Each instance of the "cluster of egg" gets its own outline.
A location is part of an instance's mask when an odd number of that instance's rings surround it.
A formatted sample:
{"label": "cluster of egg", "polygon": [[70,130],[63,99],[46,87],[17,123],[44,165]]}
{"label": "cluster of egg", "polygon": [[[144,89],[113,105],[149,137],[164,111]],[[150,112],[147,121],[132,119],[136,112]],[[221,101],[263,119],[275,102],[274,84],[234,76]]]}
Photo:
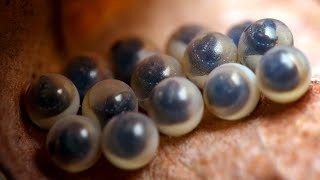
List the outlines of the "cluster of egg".
{"label": "cluster of egg", "polygon": [[[263,19],[253,23],[249,22],[236,26],[228,32],[228,36],[215,32],[211,32],[199,25],[187,25],[180,28],[172,35],[167,44],[166,55],[159,52],[152,43],[135,37],[125,38],[114,43],[108,54],[108,58],[112,63],[112,67],[107,68],[103,59],[94,54],[85,54],[75,57],[65,69],[63,75],[55,74],[47,74],[42,76],[29,86],[25,99],[26,110],[31,120],[39,127],[45,129],[50,129],[47,138],[47,148],[52,159],[60,168],[72,172],[79,172],[92,166],[99,158],[101,151],[110,162],[120,168],[130,170],[139,168],[150,162],[156,153],[159,142],[158,129],[161,133],[171,136],[180,136],[191,132],[200,122],[202,118],[205,104],[209,112],[222,119],[231,120],[240,119],[250,114],[255,108],[260,98],[260,91],[266,97],[276,102],[287,103],[295,101],[307,91],[311,76],[310,67],[306,58],[301,52],[293,47],[293,37],[287,26],[278,20],[272,19]],[[139,106],[148,116],[138,112]]]}

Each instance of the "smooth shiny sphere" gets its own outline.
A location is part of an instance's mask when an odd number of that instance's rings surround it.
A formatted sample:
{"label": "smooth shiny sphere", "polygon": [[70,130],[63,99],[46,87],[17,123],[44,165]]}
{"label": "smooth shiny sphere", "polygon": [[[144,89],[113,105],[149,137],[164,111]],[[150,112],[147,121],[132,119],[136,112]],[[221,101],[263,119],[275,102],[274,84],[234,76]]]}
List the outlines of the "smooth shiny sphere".
{"label": "smooth shiny sphere", "polygon": [[311,69],[308,60],[303,53],[299,50],[295,48],[288,46],[278,46],[271,49],[265,53],[258,65],[256,71],[257,80],[260,91],[268,98],[275,102],[282,103],[289,103],[295,101],[305,94],[308,89],[310,84],[311,74]]}
{"label": "smooth shiny sphere", "polygon": [[227,36],[231,38],[235,44],[237,47],[240,39],[240,37],[242,33],[246,28],[252,24],[252,22],[250,21],[245,21],[243,22],[242,22],[231,27],[227,32]]}
{"label": "smooth shiny sphere", "polygon": [[149,115],[155,122],[160,132],[170,136],[180,136],[188,133],[195,129],[200,122],[202,118],[204,109],[204,105],[201,92],[192,82],[185,78],[181,77],[170,77],[160,82],[154,89],[150,97],[149,105],[147,111]]}
{"label": "smooth shiny sphere", "polygon": [[142,114],[133,112],[126,112],[113,117],[111,121],[106,125],[103,131],[102,138],[102,149],[105,156],[113,165],[119,168],[127,170],[131,170],[138,169],[144,166],[150,162],[156,154],[159,142],[159,136],[158,131],[152,120],[146,116]]}
{"label": "smooth shiny sphere", "polygon": [[55,122],[65,116],[69,115],[76,114],[80,106],[80,100],[78,92],[76,88],[72,82],[67,78],[61,75],[57,74],[45,74],[40,77],[30,85],[25,96],[24,104],[27,112],[32,122],[41,128],[45,129],[49,129]]}
{"label": "smooth shiny sphere", "polygon": [[85,54],[83,55],[79,55],[72,58],[70,62],[67,66],[64,71],[65,76],[71,80],[74,84],[78,90],[80,97],[80,101],[82,102],[85,94],[93,85],[102,80],[112,78],[113,76],[112,72],[111,71],[107,69],[106,65],[103,63],[104,59],[94,54]]}
{"label": "smooth shiny sphere", "polygon": [[294,42],[293,41],[293,36],[289,28],[282,22],[278,20],[274,19],[262,19],[257,21],[252,24],[246,29],[245,29],[240,38],[238,46],[238,60],[243,64],[250,68],[253,71],[255,71],[256,67],[262,56],[267,51],[275,46],[280,45],[285,45],[292,46]]}
{"label": "smooth shiny sphere", "polygon": [[256,82],[256,78],[254,73],[250,69],[243,65],[235,63],[228,63],[218,67],[211,72],[204,88],[203,96],[206,105],[209,111],[213,114],[222,119],[229,120],[237,120],[247,116],[253,111],[258,103],[260,98],[260,94]]}
{"label": "smooth shiny sphere", "polygon": [[176,58],[177,60],[182,61],[183,56],[187,46],[194,37],[195,37],[206,30],[205,29],[203,26],[196,24],[188,24],[182,26],[175,31],[169,39],[166,49],[167,54],[172,56]]}
{"label": "smooth shiny sphere", "polygon": [[90,119],[83,116],[74,115],[70,115],[63,118],[58,121],[53,125],[48,134],[47,139],[47,149],[50,155],[50,157],[57,166],[62,169],[71,172],[79,172],[89,168],[97,161],[100,156],[100,140],[101,132],[100,127],[98,122]]}
{"label": "smooth shiny sphere", "polygon": [[138,111],[138,101],[134,93],[130,87],[125,83],[121,81],[112,79],[101,81],[93,86],[87,93],[82,104],[82,115],[98,120],[103,128],[106,123],[115,115],[119,114],[123,112],[132,111]]}
{"label": "smooth shiny sphere", "polygon": [[156,85],[161,81],[169,77],[176,76],[182,76],[181,67],[179,62],[174,58],[170,56],[158,54],[155,54],[145,59],[136,67],[131,80],[131,86],[133,90],[138,98],[140,107],[147,109],[145,107],[151,92]]}
{"label": "smooth shiny sphere", "polygon": [[158,53],[158,50],[155,45],[151,42],[145,39],[142,39],[138,37],[128,37],[117,41],[113,43],[109,53],[109,60],[110,58],[113,65],[113,66],[115,78],[120,80],[128,84],[130,84],[130,82],[133,71],[138,63],[142,60],[156,53]]}
{"label": "smooth shiny sphere", "polygon": [[198,87],[203,88],[204,85],[210,72],[217,67],[225,63],[232,62],[236,62],[237,58],[237,49],[235,45],[232,40],[228,37],[222,34],[214,32],[206,32],[208,33],[203,33],[194,38],[188,45],[183,58],[182,63],[183,70],[189,79],[195,83]]}

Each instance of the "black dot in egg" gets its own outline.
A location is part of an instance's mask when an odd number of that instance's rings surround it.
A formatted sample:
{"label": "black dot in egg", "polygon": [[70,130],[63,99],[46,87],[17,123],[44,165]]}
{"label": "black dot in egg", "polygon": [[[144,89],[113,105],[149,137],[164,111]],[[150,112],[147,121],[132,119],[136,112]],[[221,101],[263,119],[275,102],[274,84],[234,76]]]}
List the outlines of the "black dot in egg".
{"label": "black dot in egg", "polygon": [[122,112],[131,111],[135,111],[137,107],[136,98],[133,93],[128,92],[124,91],[126,92],[120,92],[114,95],[112,95],[108,96],[105,100],[100,103],[102,105],[97,105],[97,107],[95,110],[95,112],[98,117],[98,119],[106,119],[106,121],[111,118],[115,115],[119,114]]}
{"label": "black dot in egg", "polygon": [[217,45],[217,41],[216,37],[212,34],[209,34],[205,36],[200,40],[196,40],[191,44],[191,48],[188,48],[187,52],[189,55],[190,59],[192,59],[190,62],[192,68],[191,69],[191,73],[199,75],[204,75],[210,73],[212,69],[213,69],[219,65],[220,65],[220,61],[222,60],[219,53],[215,51],[214,50]]}
{"label": "black dot in egg", "polygon": [[202,96],[200,91],[192,82],[187,79],[183,77],[170,77],[160,82],[153,90],[149,99],[147,110],[149,116],[153,119],[157,126],[160,132],[170,136],[181,136],[186,134],[190,132],[197,127],[201,120],[203,115],[204,105]]}
{"label": "black dot in egg", "polygon": [[221,73],[208,80],[207,85],[207,96],[209,104],[214,104],[215,106],[222,107],[224,108],[229,107],[231,111],[235,109],[241,108],[246,102],[249,96],[250,91],[246,81],[242,77],[237,74],[228,72],[224,72],[226,73]]}
{"label": "black dot in egg", "polygon": [[64,111],[70,104],[70,98],[68,92],[60,86],[55,81],[51,79],[47,76],[41,76],[37,82],[33,87],[31,91],[32,101],[32,105],[35,109],[40,114],[44,117],[52,116],[60,113]]}
{"label": "black dot in egg", "polygon": [[142,102],[149,97],[154,87],[161,81],[169,77],[175,76],[179,76],[182,74],[181,69],[180,63],[174,58],[170,56],[164,55],[156,54],[145,59],[137,66],[133,74],[131,82],[131,86],[137,97],[139,99],[140,107],[145,108]]}
{"label": "black dot in egg", "polygon": [[131,78],[132,73],[138,62],[154,53],[156,50],[155,46],[152,43],[137,37],[129,37],[117,41],[113,44],[110,51],[111,55],[110,54],[111,58],[114,68],[115,78],[125,82],[125,83],[130,84]]}
{"label": "black dot in egg", "polygon": [[179,123],[189,119],[187,118],[190,116],[190,112],[188,108],[190,103],[190,99],[180,95],[184,89],[182,89],[178,82],[177,82],[173,80],[168,82],[167,81],[167,85],[162,87],[162,89],[157,91],[162,91],[151,97],[152,98],[153,106],[157,107],[155,108],[156,114],[162,114],[167,118],[163,118],[161,121],[162,124],[167,124],[167,125]]}
{"label": "black dot in egg", "polygon": [[110,121],[104,128],[102,135],[101,145],[104,154],[107,159],[114,165],[119,168],[128,170],[132,170],[140,168],[144,166],[150,162],[155,155],[158,147],[159,141],[159,137],[157,129],[152,120],[146,116],[142,114],[134,112],[125,112],[113,117]]}
{"label": "black dot in egg", "polygon": [[247,116],[254,110],[258,103],[260,98],[260,94],[258,88],[255,75],[249,68],[243,65],[235,63],[226,63],[213,70],[209,75],[208,80],[205,85],[203,94],[203,98],[208,109],[211,113],[222,119],[229,120],[237,120],[243,118]]}
{"label": "black dot in egg", "polygon": [[250,68],[253,71],[255,71],[257,65],[261,59],[262,56],[270,49],[276,46],[283,45],[293,46],[293,36],[289,28],[282,22],[278,20],[274,19],[267,18],[263,19],[257,21],[253,23],[247,28],[243,32],[240,38],[238,46],[238,61]]}
{"label": "black dot in egg", "polygon": [[136,96],[130,87],[125,83],[121,81],[113,79],[109,79],[107,80],[101,81],[94,85],[87,93],[82,104],[82,111],[83,115],[99,121],[103,128],[107,122],[114,116],[121,113],[131,111],[138,111],[138,100]]}
{"label": "black dot in egg", "polygon": [[78,92],[76,88],[72,82],[67,78],[59,74],[49,73],[41,76],[33,82],[29,86],[25,96],[24,97],[24,104],[27,113],[32,122],[41,128],[45,129],[49,129],[55,122],[65,116],[69,115],[76,114],[79,108],[80,104],[80,100]]}
{"label": "black dot in egg", "polygon": [[260,54],[265,52],[276,45],[278,38],[277,31],[277,27],[275,23],[272,19],[265,19],[261,24],[257,23],[252,24],[247,30],[247,33],[244,34],[247,35],[248,43]]}
{"label": "black dot in egg", "polygon": [[[109,146],[110,146],[112,150],[111,151],[115,152],[117,156],[120,156],[124,158],[130,158],[134,157],[143,151],[145,144],[144,138],[145,140],[147,135],[143,130],[145,125],[145,124],[139,120],[135,117],[134,117],[129,121],[124,122],[126,123],[115,123],[110,133],[113,134],[112,139],[110,135],[109,143],[110,142]],[[140,129],[142,130],[136,131],[134,130],[134,128]],[[118,120],[121,121],[121,119]]]}
{"label": "black dot in egg", "polygon": [[190,80],[194,82],[198,87],[203,88],[206,81],[208,75],[212,70],[225,63],[231,62],[235,62],[237,59],[237,50],[236,46],[232,40],[228,37],[220,33],[214,32],[207,32],[199,35],[194,38],[188,45],[182,60],[182,65],[184,72]]}
{"label": "black dot in egg", "polygon": [[101,71],[107,71],[107,69],[101,69],[104,67],[97,67],[99,66],[96,61],[100,60],[102,61],[102,59],[98,59],[96,60],[95,61],[94,56],[86,55],[79,55],[81,56],[77,56],[72,59],[70,64],[66,67],[64,74],[73,82],[78,90],[80,97],[80,99],[81,103],[83,99],[86,92],[96,83],[108,77],[105,77],[105,73]]}
{"label": "black dot in egg", "polygon": [[89,151],[90,149],[90,141],[87,137],[87,131],[83,125],[75,122],[76,123],[70,123],[67,128],[60,129],[60,132],[55,139],[48,141],[48,149],[51,155],[54,156],[67,163],[73,163],[78,161],[84,158]]}
{"label": "black dot in egg", "polygon": [[263,55],[256,68],[257,82],[260,90],[264,95],[264,96],[273,101],[279,103],[290,103],[296,101],[306,93],[309,87],[311,75],[311,68],[307,58],[301,51],[291,46],[275,46],[268,51]]}
{"label": "black dot in egg", "polygon": [[288,55],[286,51],[278,51],[273,54],[273,56],[272,61],[261,61],[263,69],[261,69],[261,73],[263,73],[266,78],[265,77],[265,82],[273,87],[275,90],[280,91],[287,91],[292,89],[296,87],[299,83],[300,78],[298,69],[295,63],[289,59]]}
{"label": "black dot in egg", "polygon": [[98,160],[100,153],[100,138],[101,132],[99,124],[96,120],[90,119],[83,116],[73,115],[69,115],[71,116],[66,116],[56,122],[49,131],[46,142],[48,152],[53,162],[60,168],[67,171],[72,172],[79,172],[89,168]]}

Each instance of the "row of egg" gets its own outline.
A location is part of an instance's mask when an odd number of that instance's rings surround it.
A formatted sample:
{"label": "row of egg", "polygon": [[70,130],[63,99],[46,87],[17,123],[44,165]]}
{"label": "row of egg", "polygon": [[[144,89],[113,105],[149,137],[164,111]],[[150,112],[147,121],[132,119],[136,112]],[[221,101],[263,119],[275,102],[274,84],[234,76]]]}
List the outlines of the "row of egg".
{"label": "row of egg", "polygon": [[[85,55],[76,57],[66,69],[64,73],[66,77],[56,74],[48,74],[40,77],[28,90],[26,97],[26,108],[31,120],[41,128],[49,129],[53,125],[48,135],[47,146],[53,160],[62,168],[69,171],[80,171],[89,167],[96,161],[100,150],[100,143],[105,156],[115,165],[124,169],[135,169],[141,167],[151,160],[156,151],[159,139],[157,128],[163,133],[172,136],[180,136],[192,131],[202,119],[204,108],[203,99],[209,111],[222,119],[234,120],[243,118],[252,112],[260,99],[259,90],[267,97],[277,102],[285,103],[294,101],[303,95],[307,89],[310,81],[310,68],[307,60],[300,51],[290,46],[294,43],[290,30],[280,21],[272,19],[264,19],[256,22],[247,27],[243,25],[238,26],[229,33],[233,40],[223,34],[206,31],[203,27],[196,25],[183,26],[174,33],[167,44],[167,53],[172,56],[160,54],[151,43],[137,38],[129,38],[118,41],[111,48],[109,56],[113,63],[113,70],[115,78],[120,80],[111,79],[113,75],[96,55]],[[146,111],[150,118],[138,113],[138,105]],[[78,112],[80,103],[83,116],[73,116]],[[203,90],[203,98],[200,91],[196,85]],[[239,38],[238,50],[235,44]],[[103,131],[101,138],[99,134],[102,127]],[[190,80],[183,78],[184,73]],[[243,65],[237,64],[238,59]]]}

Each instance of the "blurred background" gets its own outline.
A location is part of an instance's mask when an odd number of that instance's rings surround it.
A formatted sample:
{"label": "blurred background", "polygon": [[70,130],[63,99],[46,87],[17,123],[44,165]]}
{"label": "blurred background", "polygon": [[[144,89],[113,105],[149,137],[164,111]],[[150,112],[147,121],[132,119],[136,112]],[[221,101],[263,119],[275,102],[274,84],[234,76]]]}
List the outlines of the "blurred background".
{"label": "blurred background", "polygon": [[320,77],[320,64],[319,60],[320,38],[320,5],[319,1],[313,0],[245,0],[238,1],[230,0],[128,0],[80,0],[76,1],[70,0],[66,0],[62,2],[62,19],[63,35],[68,54],[71,55],[84,50],[95,50],[105,53],[112,42],[117,39],[128,34],[134,34],[151,40],[163,49],[166,42],[172,32],[181,25],[187,23],[198,23],[206,26],[213,31],[224,33],[233,25],[246,20],[251,20],[253,21],[264,18],[273,18],[278,19],[287,24],[293,33],[295,42],[295,46],[302,50],[312,62],[313,66],[313,74]]}

